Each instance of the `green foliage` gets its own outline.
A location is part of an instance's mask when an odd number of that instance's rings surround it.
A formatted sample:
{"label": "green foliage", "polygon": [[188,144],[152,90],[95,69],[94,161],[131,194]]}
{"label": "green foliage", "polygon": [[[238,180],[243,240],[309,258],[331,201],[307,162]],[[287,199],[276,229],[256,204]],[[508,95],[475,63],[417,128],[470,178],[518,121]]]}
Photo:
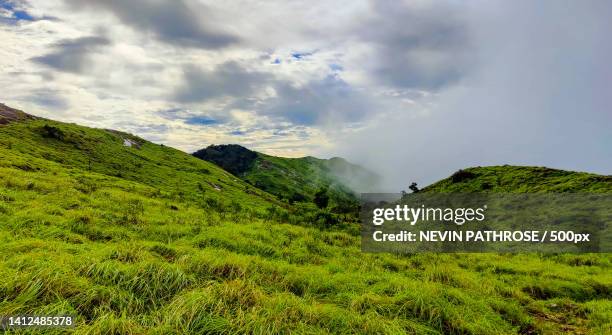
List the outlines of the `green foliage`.
{"label": "green foliage", "polygon": [[329,201],[328,188],[324,187],[322,187],[315,193],[313,201],[317,207],[321,208],[322,209],[327,208]]}
{"label": "green foliage", "polygon": [[45,124],[41,129],[41,133],[43,137],[50,138],[60,140],[64,140],[65,136],[62,130],[57,127]]}
{"label": "green foliage", "polygon": [[[0,126],[0,143],[13,143],[0,149],[0,315],[31,314],[64,314],[77,316],[77,326],[65,332],[80,334],[256,334],[272,333],[321,334],[335,333],[350,334],[508,334],[609,333],[611,325],[612,259],[609,254],[561,255],[513,254],[420,254],[404,256],[385,254],[365,254],[360,251],[359,227],[352,217],[319,210],[312,202],[297,202],[293,207],[241,181],[216,166],[170,148],[156,145],[127,134],[41,120],[29,120]],[[476,176],[457,183],[447,179],[425,189],[429,191],[480,190],[486,182],[491,191],[583,190],[610,193],[609,177],[514,167],[468,169]],[[64,140],[42,136],[40,130],[46,124],[62,131]],[[122,145],[126,137],[141,147]]]}
{"label": "green foliage", "polygon": [[416,182],[413,182],[409,187],[410,190],[414,193],[418,193],[420,191],[418,187]]}

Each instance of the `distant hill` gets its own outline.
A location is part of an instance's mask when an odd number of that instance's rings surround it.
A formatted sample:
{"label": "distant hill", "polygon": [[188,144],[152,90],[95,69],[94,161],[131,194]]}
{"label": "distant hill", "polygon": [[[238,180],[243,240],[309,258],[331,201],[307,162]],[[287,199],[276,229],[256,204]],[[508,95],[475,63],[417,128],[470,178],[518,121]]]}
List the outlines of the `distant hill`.
{"label": "distant hill", "polygon": [[492,192],[501,193],[505,192],[522,193],[545,192],[584,192],[607,193],[612,192],[612,176],[605,176],[581,172],[577,172],[554,169],[543,167],[513,166],[505,165],[503,166],[475,167],[463,169],[456,172],[449,177],[425,187],[422,191],[427,192]]}
{"label": "distant hill", "polygon": [[336,207],[356,203],[356,193],[369,190],[378,183],[378,176],[362,167],[351,163],[342,158],[320,159],[314,157],[292,158],[277,157],[255,152],[238,145],[231,144],[229,145],[212,145],[193,154],[194,156],[214,163],[260,189],[284,199],[291,201],[312,201],[315,194],[319,189],[328,187],[331,200]]}
{"label": "distant hill", "polygon": [[256,152],[250,150],[239,145],[233,144],[226,145],[213,145],[195,152],[193,156],[213,163],[221,167],[227,171],[237,176],[240,176],[252,169],[255,162],[258,156]]}

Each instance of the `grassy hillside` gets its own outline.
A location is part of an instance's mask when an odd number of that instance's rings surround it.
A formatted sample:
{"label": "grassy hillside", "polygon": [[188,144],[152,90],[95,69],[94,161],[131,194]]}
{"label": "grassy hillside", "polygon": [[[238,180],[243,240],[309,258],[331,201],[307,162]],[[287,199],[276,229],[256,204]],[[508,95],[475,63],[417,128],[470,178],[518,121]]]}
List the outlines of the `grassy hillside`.
{"label": "grassy hillside", "polygon": [[[420,254],[404,257],[386,254],[362,254],[358,235],[345,228],[319,228],[298,222],[290,207],[275,206],[272,197],[237,179],[211,164],[170,148],[162,147],[126,134],[22,117],[0,127],[0,315],[29,314],[69,314],[77,317],[76,327],[67,331],[76,334],[245,334],[290,333],[305,334],[352,333],[377,334],[510,334],[609,333],[612,326],[612,276],[610,255],[456,254]],[[140,148],[123,145],[126,138],[139,144]],[[65,333],[62,329],[47,333]]]}
{"label": "grassy hillside", "polygon": [[[160,195],[183,198],[198,202],[210,199],[222,201],[235,201],[253,208],[278,203],[274,197],[251,186],[213,164],[197,159],[178,150],[149,142],[132,135],[112,130],[95,129],[28,116],[22,122],[10,122],[0,128],[0,146],[4,147],[0,157],[6,164],[24,171],[45,171],[47,162],[56,163],[66,168],[74,169],[76,174],[84,171],[136,182],[153,187]],[[0,106],[0,115],[7,115],[5,106]]]}
{"label": "grassy hillside", "polygon": [[477,167],[460,170],[449,177],[426,187],[422,191],[429,192],[507,192],[524,193],[547,192],[577,192],[612,193],[612,176],[607,176],[578,172],[560,170],[543,167],[499,166],[491,166],[489,167]]}
{"label": "grassy hillside", "polygon": [[[342,158],[320,159],[312,157],[294,158],[277,157],[255,152],[237,145],[214,145],[193,153],[197,157],[215,163],[258,188],[291,202],[312,201],[316,192],[322,188],[328,188],[328,193],[331,199],[330,207],[354,207],[357,202],[356,192],[365,191],[376,184],[378,180],[376,175],[357,165],[350,163]],[[337,208],[342,210],[347,208]]]}

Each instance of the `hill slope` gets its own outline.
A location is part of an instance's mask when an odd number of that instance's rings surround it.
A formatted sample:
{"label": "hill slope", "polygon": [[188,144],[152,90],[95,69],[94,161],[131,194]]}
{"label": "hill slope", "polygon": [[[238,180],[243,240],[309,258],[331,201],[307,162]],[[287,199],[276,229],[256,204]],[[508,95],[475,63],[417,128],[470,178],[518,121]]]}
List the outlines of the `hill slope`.
{"label": "hill slope", "polygon": [[[18,118],[0,126],[0,279],[0,315],[35,314],[76,316],[75,326],[65,332],[77,334],[255,334],[269,333],[348,334],[509,334],[610,333],[612,298],[611,255],[607,254],[565,255],[504,254],[419,254],[403,257],[391,254],[362,254],[358,235],[344,229],[292,225],[296,214],[274,205],[269,195],[246,184],[217,167],[170,148],[158,146],[131,135],[31,118]],[[502,168],[495,173],[502,178],[505,173]],[[48,333],[66,333],[58,328]],[[221,192],[208,183],[221,186]]]}
{"label": "hill slope", "polygon": [[580,172],[567,171],[542,167],[509,166],[476,167],[459,170],[449,177],[424,188],[424,192],[508,192],[523,193],[546,192],[581,192],[608,193],[612,192],[612,177]]}
{"label": "hill slope", "polygon": [[[274,197],[254,188],[215,165],[195,158],[176,149],[152,143],[132,135],[112,130],[95,129],[38,118],[0,105],[0,120],[7,120],[6,124],[0,127],[0,146],[9,149],[0,151],[0,157],[5,164],[27,171],[45,171],[47,162],[54,162],[62,166],[141,183],[167,195],[183,197],[195,201],[204,201],[212,199],[228,202],[238,202],[254,207],[278,203]],[[20,118],[9,118],[16,113]]]}
{"label": "hill slope", "polygon": [[252,151],[238,145],[212,145],[194,153],[194,156],[214,163],[220,166],[251,184],[282,199],[293,201],[312,201],[315,194],[319,189],[328,187],[332,206],[346,206],[350,207],[356,203],[356,192],[364,191],[376,185],[378,178],[375,174],[359,166],[337,157],[329,159],[320,159],[312,157],[294,158],[276,157]]}

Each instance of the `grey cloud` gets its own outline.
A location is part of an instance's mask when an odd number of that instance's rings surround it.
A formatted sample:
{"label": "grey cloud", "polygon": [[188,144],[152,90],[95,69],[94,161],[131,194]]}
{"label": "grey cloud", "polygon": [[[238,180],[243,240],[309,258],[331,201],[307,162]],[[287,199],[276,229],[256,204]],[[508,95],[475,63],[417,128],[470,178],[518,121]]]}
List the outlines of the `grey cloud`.
{"label": "grey cloud", "polygon": [[374,102],[364,93],[352,87],[336,75],[329,75],[323,79],[309,82],[303,86],[297,87],[287,82],[277,82],[275,88],[278,96],[265,102],[259,107],[259,113],[270,116],[281,117],[295,124],[302,125],[313,125],[334,122],[353,122],[361,120],[368,112],[373,112],[375,108]]}
{"label": "grey cloud", "polygon": [[372,73],[383,84],[395,87],[414,89],[436,90],[460,80],[467,71],[471,62],[470,38],[465,17],[465,7],[443,4],[414,5],[398,1],[374,1],[372,5],[373,15],[358,29],[359,37],[375,47],[375,58]]}
{"label": "grey cloud", "polygon": [[[254,111],[257,115],[271,117],[277,120],[285,120],[297,125],[313,125],[332,122],[358,121],[375,108],[375,102],[367,94],[352,87],[336,74],[330,74],[321,80],[313,80],[301,86],[297,86],[286,80],[276,78],[271,74],[248,70],[236,62],[230,61],[217,66],[214,70],[203,70],[194,65],[186,66],[184,70],[184,83],[177,89],[172,98],[176,101],[182,103],[196,103],[218,98],[229,98],[233,99],[226,109],[237,108]],[[272,88],[277,92],[275,96],[262,99],[256,97],[257,91],[267,87]]]}
{"label": "grey cloud", "polygon": [[480,63],[474,73],[464,78],[464,85],[456,85],[443,90],[432,107],[426,115],[393,115],[393,119],[339,143],[337,149],[344,151],[344,155],[377,169],[388,179],[387,187],[391,192],[403,189],[413,181],[426,184],[447,176],[459,169],[471,166],[500,165],[507,164],[544,166],[579,171],[586,171],[609,175],[612,171],[612,156],[609,149],[612,142],[610,101],[612,46],[608,32],[612,30],[612,22],[608,17],[612,7],[610,2],[582,2],[566,1],[561,5],[557,2],[489,2],[471,10],[471,30],[476,39]]}
{"label": "grey cloud", "polygon": [[82,37],[82,38],[62,40],[54,46],[54,51],[46,55],[38,57],[32,58],[33,61],[65,72],[80,73],[85,72],[89,64],[89,58],[90,54],[97,51],[102,47],[110,44],[110,41],[104,37]]}
{"label": "grey cloud", "polygon": [[170,126],[163,124],[147,124],[127,123],[117,124],[117,128],[122,128],[131,129],[133,133],[146,134],[157,134],[164,133],[170,130]]}
{"label": "grey cloud", "polygon": [[66,0],[73,8],[82,9],[100,9],[110,11],[124,24],[144,33],[151,33],[158,39],[169,44],[186,47],[193,47],[207,49],[218,49],[239,41],[237,37],[225,32],[212,28],[212,24],[207,24],[206,17],[202,17],[197,13],[205,13],[209,10],[204,5],[186,0],[169,1],[147,0]]}
{"label": "grey cloud", "polygon": [[35,90],[31,95],[27,96],[27,100],[35,103],[40,106],[44,108],[58,111],[62,111],[67,110],[70,106],[69,101],[63,97],[61,91],[52,90],[48,90],[42,89],[40,90]]}
{"label": "grey cloud", "polygon": [[184,103],[191,103],[202,102],[210,99],[224,97],[247,97],[253,93],[257,86],[263,85],[271,79],[270,75],[264,73],[253,71],[249,71],[238,63],[233,61],[229,61],[218,66],[213,70],[204,70],[194,65],[185,66],[184,71],[184,83],[176,91],[173,96],[174,100]]}

